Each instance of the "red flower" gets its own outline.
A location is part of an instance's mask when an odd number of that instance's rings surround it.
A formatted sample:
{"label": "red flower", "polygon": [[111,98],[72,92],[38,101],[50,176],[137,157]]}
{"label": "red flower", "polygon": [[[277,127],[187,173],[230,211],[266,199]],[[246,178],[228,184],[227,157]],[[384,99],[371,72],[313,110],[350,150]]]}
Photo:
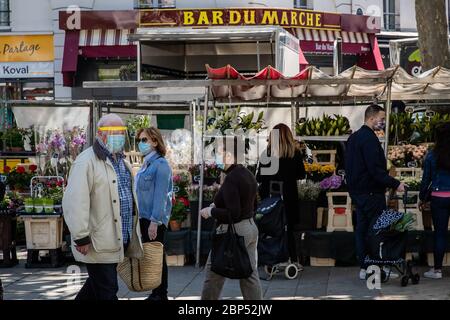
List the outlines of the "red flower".
{"label": "red flower", "polygon": [[176,203],[176,198],[174,197],[172,197],[172,205],[175,205]]}
{"label": "red flower", "polygon": [[180,197],[179,200],[181,202],[185,205],[184,206],[188,207],[189,206],[189,202],[186,198],[182,197]]}
{"label": "red flower", "polygon": [[20,173],[21,174],[26,172],[25,168],[21,166],[18,166],[16,169],[17,173]]}
{"label": "red flower", "polygon": [[29,166],[30,171],[34,173],[37,169],[37,165],[33,165],[35,164]]}
{"label": "red flower", "polygon": [[5,166],[4,169],[4,173],[9,173],[11,170],[12,169],[8,166]]}

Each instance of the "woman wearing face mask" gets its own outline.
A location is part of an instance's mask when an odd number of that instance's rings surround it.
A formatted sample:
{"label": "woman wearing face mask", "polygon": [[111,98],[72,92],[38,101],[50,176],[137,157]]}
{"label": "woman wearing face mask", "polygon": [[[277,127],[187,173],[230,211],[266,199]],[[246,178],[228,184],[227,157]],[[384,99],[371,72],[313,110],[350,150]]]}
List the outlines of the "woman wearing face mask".
{"label": "woman wearing face mask", "polygon": [[[253,174],[241,164],[237,164],[238,152],[238,137],[228,137],[222,139],[222,146],[218,148],[216,155],[216,164],[225,172],[226,176],[217,194],[214,199],[214,205],[207,208],[202,209],[200,213],[204,219],[212,218],[216,219],[218,227],[217,232],[225,232],[229,225],[231,219],[237,234],[244,237],[245,244],[249,257],[253,272],[249,278],[240,279],[240,283],[241,291],[245,300],[262,300],[262,293],[257,266],[257,250],[258,230],[253,218],[255,213],[256,205],[257,183]],[[202,300],[215,300],[219,299],[225,280],[223,276],[217,274],[211,270],[210,259],[208,259],[206,275],[202,293]]]}
{"label": "woman wearing face mask", "polygon": [[[158,129],[151,127],[137,131],[138,143],[139,150],[144,156],[144,162],[136,177],[136,187],[138,202],[141,229],[143,242],[157,241],[162,243],[164,238],[164,234],[167,228],[172,207],[172,197],[173,193],[172,176],[172,171],[165,157],[166,153],[166,148],[160,132]],[[164,252],[163,262],[162,279],[161,285],[157,288],[153,290],[148,300],[167,300],[168,278],[167,266]]]}

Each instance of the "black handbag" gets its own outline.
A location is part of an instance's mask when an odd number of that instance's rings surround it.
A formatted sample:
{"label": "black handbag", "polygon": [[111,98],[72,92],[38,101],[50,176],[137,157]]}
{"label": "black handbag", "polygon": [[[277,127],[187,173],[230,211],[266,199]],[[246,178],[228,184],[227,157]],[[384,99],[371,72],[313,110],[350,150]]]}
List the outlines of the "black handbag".
{"label": "black handbag", "polygon": [[213,235],[212,239],[211,260],[211,270],[217,274],[232,279],[240,279],[249,278],[253,272],[248,253],[244,241],[244,237],[237,234],[230,218],[230,223],[227,232],[223,233],[217,233],[217,230]]}

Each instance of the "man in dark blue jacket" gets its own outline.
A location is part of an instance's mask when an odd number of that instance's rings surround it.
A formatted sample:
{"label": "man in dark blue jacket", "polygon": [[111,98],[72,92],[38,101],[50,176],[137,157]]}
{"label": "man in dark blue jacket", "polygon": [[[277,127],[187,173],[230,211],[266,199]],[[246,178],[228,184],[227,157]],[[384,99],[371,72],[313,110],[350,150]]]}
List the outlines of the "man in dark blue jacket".
{"label": "man in dark blue jacket", "polygon": [[367,252],[367,246],[366,239],[371,222],[386,209],[386,201],[385,194],[387,188],[396,189],[400,192],[404,192],[404,184],[397,180],[389,176],[387,169],[387,163],[384,152],[379,140],[374,131],[377,130],[384,130],[386,113],[383,108],[375,104],[371,104],[366,110],[365,115],[365,124],[348,138],[345,157],[346,169],[346,180],[351,198],[356,207],[356,251],[360,264],[360,279],[366,279],[366,265],[364,262]]}

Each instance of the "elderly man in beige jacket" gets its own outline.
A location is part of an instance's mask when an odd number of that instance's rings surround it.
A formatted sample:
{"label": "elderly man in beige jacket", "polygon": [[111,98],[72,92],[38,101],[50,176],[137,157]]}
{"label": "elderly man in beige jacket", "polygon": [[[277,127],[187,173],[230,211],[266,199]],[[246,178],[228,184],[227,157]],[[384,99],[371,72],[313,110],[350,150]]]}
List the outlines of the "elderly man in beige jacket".
{"label": "elderly man in beige jacket", "polygon": [[76,300],[117,300],[118,284],[116,266],[126,256],[139,258],[143,255],[141,236],[138,221],[138,213],[131,166],[125,161],[123,151],[126,136],[126,132],[122,118],[112,113],[101,118],[98,124],[98,132],[94,145],[80,154],[74,162],[69,175],[67,188],[64,195],[63,202],[64,217],[72,237],[72,249],[75,259],[86,264],[89,277],[77,296]]}

